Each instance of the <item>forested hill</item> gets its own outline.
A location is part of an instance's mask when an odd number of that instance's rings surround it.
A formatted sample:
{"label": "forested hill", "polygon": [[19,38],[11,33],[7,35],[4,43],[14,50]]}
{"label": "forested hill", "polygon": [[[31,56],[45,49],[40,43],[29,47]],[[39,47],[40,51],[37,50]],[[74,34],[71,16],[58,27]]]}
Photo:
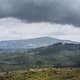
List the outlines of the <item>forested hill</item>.
{"label": "forested hill", "polygon": [[55,67],[76,67],[80,68],[80,44],[76,44],[70,43],[72,44],[64,43],[66,44],[59,43],[55,43],[57,44],[50,45],[45,47],[41,47],[36,49],[33,49],[32,52],[36,54],[35,55],[43,59],[45,60],[43,61],[46,61],[49,65],[53,65]]}
{"label": "forested hill", "polygon": [[71,44],[65,43],[66,44],[59,43],[58,43],[51,45],[47,46],[34,49],[28,50],[30,51],[25,50],[9,51],[0,51],[0,71],[19,70],[30,68],[38,68],[49,67],[64,68],[64,67],[67,68],[67,67],[74,68],[80,68],[80,44],[75,44],[69,43]]}
{"label": "forested hill", "polygon": [[[80,50],[80,44],[68,43],[63,44],[61,43],[57,43],[52,45],[47,46],[34,49],[32,49],[33,52],[40,55],[45,55],[50,54],[48,55],[59,53],[57,52],[66,51],[75,51]],[[66,52],[66,54],[67,54],[67,53]],[[77,55],[77,54],[76,53],[76,55]]]}

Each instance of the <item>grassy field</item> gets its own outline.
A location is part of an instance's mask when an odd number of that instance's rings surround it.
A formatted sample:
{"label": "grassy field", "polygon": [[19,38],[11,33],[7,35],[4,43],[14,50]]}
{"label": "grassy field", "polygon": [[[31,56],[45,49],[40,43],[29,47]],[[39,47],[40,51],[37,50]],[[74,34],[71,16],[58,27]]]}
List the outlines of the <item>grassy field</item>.
{"label": "grassy field", "polygon": [[0,80],[80,80],[80,69],[76,69],[75,67],[75,69],[71,69],[67,68],[59,69],[54,68],[52,69],[47,68],[43,69],[30,69],[30,71],[25,70],[21,71],[7,72],[0,73]]}

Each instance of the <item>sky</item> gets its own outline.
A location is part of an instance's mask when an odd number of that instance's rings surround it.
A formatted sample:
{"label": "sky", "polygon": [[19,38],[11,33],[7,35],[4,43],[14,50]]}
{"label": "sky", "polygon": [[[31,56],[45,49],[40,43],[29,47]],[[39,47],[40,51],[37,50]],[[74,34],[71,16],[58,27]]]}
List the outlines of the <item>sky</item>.
{"label": "sky", "polygon": [[80,0],[0,0],[0,41],[3,40],[9,40],[24,39],[28,39],[32,38],[39,37],[47,36],[56,38],[61,39],[76,41],[78,41],[80,42],[80,11]]}

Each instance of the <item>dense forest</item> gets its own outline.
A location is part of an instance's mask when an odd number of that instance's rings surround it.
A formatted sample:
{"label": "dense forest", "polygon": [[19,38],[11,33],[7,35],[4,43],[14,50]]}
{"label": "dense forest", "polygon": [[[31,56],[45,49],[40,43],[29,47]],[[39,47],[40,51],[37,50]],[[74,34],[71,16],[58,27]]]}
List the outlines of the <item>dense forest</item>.
{"label": "dense forest", "polygon": [[63,68],[68,68],[66,67],[75,68],[80,68],[80,44],[70,44],[66,43],[64,44],[60,43],[56,43],[56,44],[51,45],[38,48],[27,50],[26,49],[24,50],[19,49],[21,50],[13,50],[15,51],[9,50],[0,50],[0,71],[9,71],[20,70],[24,70],[30,68],[43,68],[48,67]]}

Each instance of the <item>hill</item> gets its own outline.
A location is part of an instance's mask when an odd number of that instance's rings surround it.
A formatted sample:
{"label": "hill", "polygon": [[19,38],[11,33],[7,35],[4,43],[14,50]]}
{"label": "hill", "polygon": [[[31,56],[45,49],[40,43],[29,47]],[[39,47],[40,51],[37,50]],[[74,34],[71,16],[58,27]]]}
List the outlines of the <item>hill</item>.
{"label": "hill", "polygon": [[67,67],[72,68],[80,68],[80,44],[74,44],[70,43],[72,44],[65,43],[67,44],[58,43],[44,47],[37,48],[33,49],[26,51],[28,50],[24,50],[10,51],[0,51],[0,71],[8,71],[21,70],[29,68],[41,68],[45,67],[50,68],[48,67],[61,68],[69,68]]}
{"label": "hill", "polygon": [[43,46],[51,45],[56,43],[61,42],[64,44],[65,43],[79,43],[77,42],[76,42],[68,40],[60,40],[55,38],[47,37],[41,37],[37,38],[30,39],[20,40],[14,40],[4,41],[0,41],[0,49],[26,49],[37,48]]}
{"label": "hill", "polygon": [[42,47],[30,50],[37,56],[40,57],[45,61],[46,59],[47,63],[47,64],[52,65],[54,66],[52,67],[60,67],[58,68],[63,67],[80,67],[80,44],[67,43],[63,44],[61,43],[58,43],[44,47]]}

